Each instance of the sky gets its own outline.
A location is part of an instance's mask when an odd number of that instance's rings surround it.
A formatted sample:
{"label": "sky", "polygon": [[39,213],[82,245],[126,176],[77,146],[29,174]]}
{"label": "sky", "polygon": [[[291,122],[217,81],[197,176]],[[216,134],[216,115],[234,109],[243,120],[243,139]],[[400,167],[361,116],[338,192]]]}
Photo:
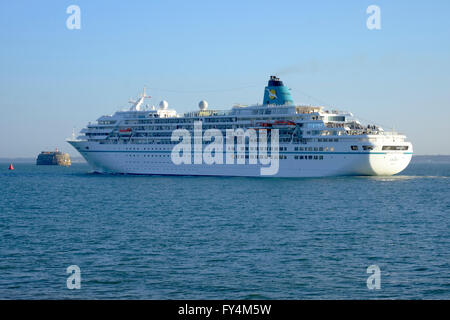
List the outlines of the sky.
{"label": "sky", "polygon": [[[163,99],[179,113],[197,110],[199,100],[207,100],[211,109],[229,109],[234,103],[251,104],[262,101],[264,88],[270,75],[278,75],[290,89],[295,102],[299,104],[326,105],[333,109],[351,111],[356,117],[405,134],[412,141],[415,154],[450,154],[450,0],[421,1],[384,0],[324,1],[247,1],[243,0],[211,1],[102,1],[98,0],[44,1],[0,1],[0,157],[36,157],[40,151],[58,148],[74,156],[79,156],[65,139],[102,115],[111,114],[128,106],[128,100],[138,95],[144,86],[152,97],[147,103],[157,105]],[[380,29],[368,30],[366,23],[371,14],[365,13],[370,4],[380,7]],[[67,29],[66,22],[70,15],[65,11],[72,4],[80,7],[80,29]]]}

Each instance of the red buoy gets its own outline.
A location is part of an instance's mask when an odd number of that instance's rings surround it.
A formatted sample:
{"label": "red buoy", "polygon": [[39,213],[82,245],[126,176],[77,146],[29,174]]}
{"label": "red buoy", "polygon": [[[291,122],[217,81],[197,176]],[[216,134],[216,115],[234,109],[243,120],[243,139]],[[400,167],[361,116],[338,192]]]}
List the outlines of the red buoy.
{"label": "red buoy", "polygon": [[9,170],[14,170],[14,168],[12,164],[9,165]]}

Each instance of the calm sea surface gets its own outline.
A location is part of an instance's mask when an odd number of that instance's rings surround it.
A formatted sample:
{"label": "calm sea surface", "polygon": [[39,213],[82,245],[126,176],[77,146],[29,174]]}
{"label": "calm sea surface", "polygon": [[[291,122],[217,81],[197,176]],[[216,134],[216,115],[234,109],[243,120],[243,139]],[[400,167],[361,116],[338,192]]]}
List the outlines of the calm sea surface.
{"label": "calm sea surface", "polygon": [[[415,160],[401,175],[392,177],[354,177],[298,179],[192,177],[124,176],[90,174],[87,164],[75,164],[69,168],[37,166],[33,164],[15,164],[16,170],[9,172],[7,163],[0,164],[0,299],[116,299],[380,299],[450,299],[450,161],[419,161]],[[81,290],[68,290],[66,267],[77,264],[81,270]],[[378,265],[381,270],[381,290],[369,290],[365,281],[371,275],[365,272],[370,265]]]}

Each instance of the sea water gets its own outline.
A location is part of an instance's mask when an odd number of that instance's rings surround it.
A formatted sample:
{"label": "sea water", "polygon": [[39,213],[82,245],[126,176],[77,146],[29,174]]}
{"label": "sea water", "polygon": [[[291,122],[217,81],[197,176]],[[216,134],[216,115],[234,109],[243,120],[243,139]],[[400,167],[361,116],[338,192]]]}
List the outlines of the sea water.
{"label": "sea water", "polygon": [[[390,177],[353,177],[285,179],[267,178],[139,176],[91,174],[87,164],[74,164],[70,167],[38,166],[31,163],[14,163],[15,171],[8,171],[8,163],[0,164],[0,299],[383,299],[450,299],[450,159],[436,161],[431,158],[425,161],[414,160],[403,173]],[[69,289],[67,267],[77,265],[80,271],[80,289]],[[379,289],[368,286],[368,278],[374,275],[366,270],[371,265],[379,268]]]}

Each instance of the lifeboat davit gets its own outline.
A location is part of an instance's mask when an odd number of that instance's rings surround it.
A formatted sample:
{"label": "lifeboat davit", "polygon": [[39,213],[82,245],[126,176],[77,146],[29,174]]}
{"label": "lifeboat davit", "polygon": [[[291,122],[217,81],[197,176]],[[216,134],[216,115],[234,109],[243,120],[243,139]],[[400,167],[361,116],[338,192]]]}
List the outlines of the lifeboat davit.
{"label": "lifeboat davit", "polygon": [[14,170],[14,168],[12,164],[9,165],[9,170]]}

